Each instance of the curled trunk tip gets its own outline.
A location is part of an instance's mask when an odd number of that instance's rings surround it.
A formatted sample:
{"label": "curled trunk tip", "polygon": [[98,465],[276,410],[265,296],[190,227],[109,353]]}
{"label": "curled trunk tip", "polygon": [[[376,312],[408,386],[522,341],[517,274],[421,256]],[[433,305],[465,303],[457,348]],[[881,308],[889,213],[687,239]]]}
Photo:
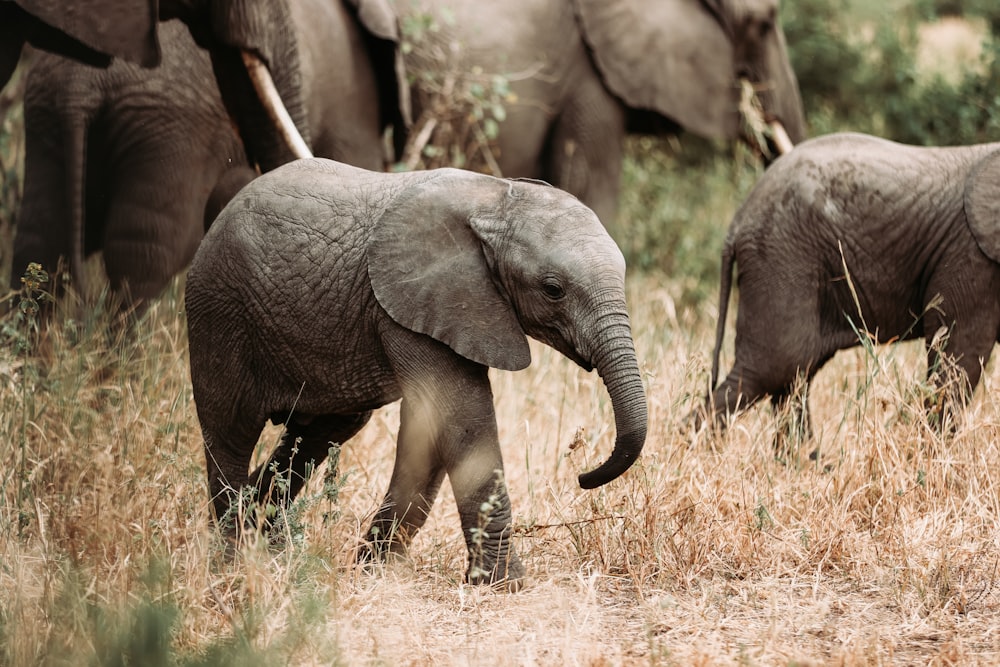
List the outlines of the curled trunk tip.
{"label": "curled trunk tip", "polygon": [[593,489],[608,483],[619,477],[637,461],[646,436],[645,428],[640,432],[621,435],[617,438],[614,451],[610,457],[596,469],[580,474],[578,478],[579,485],[584,489]]}
{"label": "curled trunk tip", "polygon": [[614,448],[608,459],[595,469],[581,474],[578,479],[580,486],[586,489],[599,487],[617,478],[632,466],[639,457],[647,435],[648,413],[645,390],[637,362],[633,343],[626,322],[620,325],[621,335],[609,337],[612,342],[605,345],[603,354],[594,364],[606,387],[610,396],[615,419],[616,437]]}

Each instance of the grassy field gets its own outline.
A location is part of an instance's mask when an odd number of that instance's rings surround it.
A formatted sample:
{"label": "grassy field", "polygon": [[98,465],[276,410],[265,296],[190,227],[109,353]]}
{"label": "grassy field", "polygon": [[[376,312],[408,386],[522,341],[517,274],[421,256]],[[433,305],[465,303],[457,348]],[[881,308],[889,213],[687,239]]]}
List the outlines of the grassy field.
{"label": "grassy field", "polygon": [[[398,406],[386,406],[342,452],[338,474],[322,466],[289,517],[284,548],[250,545],[227,559],[209,525],[202,445],[188,375],[181,278],[126,341],[109,341],[102,315],[57,320],[41,338],[24,319],[0,320],[0,663],[4,665],[715,665],[967,665],[1000,663],[1000,375],[993,363],[956,432],[944,438],[928,425],[921,407],[927,395],[923,349],[917,343],[842,352],[817,376],[810,397],[816,440],[778,457],[772,445],[778,422],[767,405],[746,412],[726,433],[692,432],[683,420],[705,393],[717,308],[718,252],[731,215],[761,172],[741,149],[708,151],[644,139],[630,142],[621,217],[611,228],[630,263],[629,292],[634,337],[648,389],[650,431],[643,457],[628,474],[598,491],[581,491],[575,477],[608,455],[615,435],[610,402],[596,374],[586,374],[553,350],[534,343],[532,367],[519,373],[491,372],[519,550],[531,577],[524,591],[511,595],[462,584],[466,553],[454,501],[447,484],[406,560],[369,574],[354,567],[354,551],[389,482]],[[0,270],[7,271],[20,149],[8,126],[0,142]],[[270,426],[260,439],[262,453],[275,444],[281,432]],[[731,324],[722,367],[732,362]],[[5,122],[20,122],[16,106]]]}
{"label": "grassy field", "polygon": [[[776,423],[768,407],[750,410],[725,435],[688,432],[682,420],[705,389],[715,306],[682,307],[683,284],[652,272],[629,278],[634,333],[649,392],[650,435],[641,461],[623,478],[598,491],[581,491],[574,477],[610,452],[614,420],[601,382],[546,347],[533,345],[534,364],[520,373],[493,372],[498,418],[517,530],[516,544],[531,575],[527,590],[511,595],[463,585],[464,549],[454,502],[446,486],[410,558],[372,576],[353,567],[353,551],[388,482],[398,413],[394,405],[382,410],[342,453],[338,477],[321,468],[293,515],[286,548],[247,547],[232,562],[223,557],[210,529],[200,436],[191,398],[179,285],[166,296],[128,342],[108,344],[101,320],[81,322],[71,336],[59,325],[27,355],[15,343],[32,339],[25,327],[8,328],[0,362],[0,663],[10,665],[565,664],[989,664],[1000,660],[1000,591],[996,590],[1000,536],[999,378],[992,367],[961,427],[947,440],[936,435],[921,415],[923,356],[919,344],[843,353],[821,372],[811,396],[821,462],[796,454],[778,459],[771,447]],[[270,428],[261,439],[262,450],[274,444],[279,433]]]}

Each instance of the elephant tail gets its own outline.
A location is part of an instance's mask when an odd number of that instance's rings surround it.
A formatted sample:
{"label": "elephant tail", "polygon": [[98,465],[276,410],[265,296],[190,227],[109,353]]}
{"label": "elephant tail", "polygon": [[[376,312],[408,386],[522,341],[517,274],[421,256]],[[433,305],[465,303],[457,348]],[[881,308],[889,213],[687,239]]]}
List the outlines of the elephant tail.
{"label": "elephant tail", "polygon": [[85,239],[85,202],[86,120],[82,118],[74,118],[69,121],[67,141],[65,145],[67,178],[66,182],[68,207],[71,218],[70,222],[71,250],[69,259],[71,276],[73,287],[80,296],[86,294],[84,271]]}
{"label": "elephant tail", "polygon": [[721,274],[719,304],[719,312],[716,333],[716,339],[713,353],[710,384],[710,391],[714,391],[718,383],[719,367],[719,360],[724,336],[731,290],[733,269],[735,254],[732,239],[727,239],[726,243],[722,252],[721,263]]}

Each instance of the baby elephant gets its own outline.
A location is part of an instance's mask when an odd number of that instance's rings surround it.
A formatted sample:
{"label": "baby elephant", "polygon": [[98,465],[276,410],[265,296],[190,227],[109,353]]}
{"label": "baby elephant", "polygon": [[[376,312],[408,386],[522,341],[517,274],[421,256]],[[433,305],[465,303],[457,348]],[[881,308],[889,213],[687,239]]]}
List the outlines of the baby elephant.
{"label": "baby elephant", "polygon": [[945,405],[965,402],[977,384],[1000,330],[1000,143],[946,148],[913,147],[859,134],[836,134],[804,142],[770,166],[736,214],[723,247],[719,318],[712,370],[712,387],[716,383],[734,260],[738,266],[739,302],[736,331],[734,368],[706,403],[719,421],[769,393],[777,406],[787,399],[799,374],[807,382],[837,350],[860,344],[858,332],[878,343],[924,337],[928,347],[928,373],[939,387],[947,382],[940,363],[959,369],[958,380],[943,395]]}
{"label": "baby elephant", "polygon": [[[320,464],[333,444],[344,443],[362,428],[375,408],[402,398],[396,457],[388,492],[369,529],[361,560],[402,552],[425,520],[446,473],[454,490],[469,555],[468,581],[518,588],[525,571],[511,545],[511,508],[505,483],[488,369],[522,370],[531,362],[526,334],[553,347],[585,369],[597,369],[611,397],[617,433],[613,454],[600,467],[579,477],[584,489],[602,485],[621,475],[639,456],[647,430],[647,408],[625,304],[623,256],[592,211],[564,192],[537,182],[510,181],[453,169],[393,174],[374,173],[319,158],[291,163],[262,176],[243,188],[219,215],[199,248],[188,275],[186,297],[193,391],[205,443],[209,485],[217,521],[232,522],[241,491],[257,502],[287,503],[302,487],[311,464]],[[285,424],[286,432],[269,460],[247,476],[251,456],[266,420]]]}

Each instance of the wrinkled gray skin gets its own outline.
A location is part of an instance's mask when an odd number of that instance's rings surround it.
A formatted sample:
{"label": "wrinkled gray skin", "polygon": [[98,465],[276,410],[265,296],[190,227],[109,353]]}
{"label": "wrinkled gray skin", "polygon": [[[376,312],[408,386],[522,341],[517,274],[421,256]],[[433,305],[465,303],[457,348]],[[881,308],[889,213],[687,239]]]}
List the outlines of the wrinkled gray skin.
{"label": "wrinkled gray skin", "polygon": [[[836,134],[807,141],[776,161],[764,174],[734,217],[723,251],[720,311],[711,382],[716,383],[734,260],[738,268],[739,301],[733,369],[707,400],[719,421],[769,394],[777,406],[788,400],[798,373],[807,381],[839,350],[860,344],[851,324],[880,342],[924,338],[928,345],[928,374],[939,384],[947,379],[947,373],[934,373],[944,361],[953,361],[965,376],[946,393],[947,405],[965,401],[977,384],[1000,330],[1000,143],[946,148],[912,147],[861,134]],[[930,343],[943,327],[949,332],[941,350]],[[850,289],[853,284],[861,312]]]}
{"label": "wrinkled gray skin", "polygon": [[[11,283],[16,288],[28,262],[39,262],[52,271],[60,257],[69,259],[77,289],[84,284],[79,270],[84,256],[102,250],[111,288],[122,295],[126,310],[155,297],[190,261],[207,224],[242,184],[251,177],[244,148],[228,116],[215,83],[209,54],[197,46],[182,23],[172,20],[158,24],[163,62],[151,70],[119,60],[103,70],[52,54],[39,53],[28,78],[25,107],[27,149],[24,204],[17,225]],[[350,5],[337,0],[294,0],[290,5],[300,68],[299,92],[306,101],[306,121],[314,154],[377,170],[383,166],[382,131],[385,123],[400,117],[395,72],[375,45],[381,42],[361,25]]]}
{"label": "wrinkled gray skin", "polygon": [[162,58],[158,22],[180,17],[198,44],[209,51],[213,70],[225,104],[245,140],[249,160],[266,170],[292,159],[293,153],[271,120],[252,85],[243,61],[243,52],[253,53],[265,63],[289,115],[306,141],[309,135],[301,89],[297,49],[287,0],[73,0],[71,12],[63,0],[0,0],[0,86],[5,85],[17,65],[24,43],[83,63],[106,68],[114,57],[148,68],[157,66]]}
{"label": "wrinkled gray skin", "polygon": [[[596,368],[610,393],[618,438],[608,461],[579,479],[589,489],[615,479],[636,460],[645,439],[648,414],[625,306],[623,257],[594,214],[568,194],[542,184],[506,180],[454,169],[388,174],[375,173],[316,158],[295,162],[254,180],[224,209],[206,236],[189,270],[186,289],[192,385],[205,442],[209,484],[217,520],[231,523],[237,490],[251,486],[258,502],[271,496],[275,473],[290,478],[287,497],[269,499],[285,503],[301,489],[309,462],[323,462],[332,443],[344,443],[362,428],[375,408],[402,398],[396,461],[388,492],[369,529],[361,561],[404,551],[426,518],[446,473],[454,490],[469,554],[468,581],[518,587],[525,572],[511,544],[511,517],[488,371],[490,367],[517,371],[531,363],[526,334],[552,346],[587,370]],[[248,468],[260,431],[267,420],[284,423],[287,431],[271,458],[248,476]],[[475,542],[478,530],[485,531],[481,548]]]}
{"label": "wrinkled gray skin", "polygon": [[[438,28],[425,34],[431,46],[420,46],[405,56],[408,72],[436,71],[433,87],[417,76],[413,93],[415,120],[430,107],[429,97],[453,69],[489,88],[492,74],[505,75],[517,100],[505,100],[506,119],[501,123],[495,158],[504,177],[539,177],[575,194],[606,222],[612,221],[617,205],[625,132],[679,127],[707,138],[734,139],[741,136],[738,79],[747,78],[758,86],[766,118],[781,120],[794,143],[806,138],[806,127],[797,83],[787,56],[784,37],[778,22],[778,0],[515,0],[485,4],[479,0],[397,0],[400,18],[417,24],[432,15]],[[478,67],[486,74],[469,74]]]}

